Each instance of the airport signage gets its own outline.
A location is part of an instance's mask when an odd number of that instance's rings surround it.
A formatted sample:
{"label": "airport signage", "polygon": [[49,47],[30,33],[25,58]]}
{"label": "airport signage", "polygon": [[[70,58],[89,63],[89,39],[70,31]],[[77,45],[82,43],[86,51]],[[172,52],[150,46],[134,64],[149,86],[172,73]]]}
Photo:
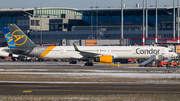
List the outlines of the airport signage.
{"label": "airport signage", "polygon": [[149,49],[143,49],[137,48],[136,50],[136,54],[159,54],[160,50],[154,49],[153,48]]}
{"label": "airport signage", "polygon": [[86,46],[97,46],[97,40],[86,40],[85,43],[86,41]]}
{"label": "airport signage", "polygon": [[177,53],[180,53],[180,46],[177,46]]}

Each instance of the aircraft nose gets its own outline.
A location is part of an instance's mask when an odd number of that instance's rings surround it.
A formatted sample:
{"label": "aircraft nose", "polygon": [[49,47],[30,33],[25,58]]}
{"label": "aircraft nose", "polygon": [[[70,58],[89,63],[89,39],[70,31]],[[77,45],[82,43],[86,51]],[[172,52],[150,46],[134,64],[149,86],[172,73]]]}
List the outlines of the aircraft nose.
{"label": "aircraft nose", "polygon": [[172,56],[177,57],[179,55],[177,53],[173,53]]}

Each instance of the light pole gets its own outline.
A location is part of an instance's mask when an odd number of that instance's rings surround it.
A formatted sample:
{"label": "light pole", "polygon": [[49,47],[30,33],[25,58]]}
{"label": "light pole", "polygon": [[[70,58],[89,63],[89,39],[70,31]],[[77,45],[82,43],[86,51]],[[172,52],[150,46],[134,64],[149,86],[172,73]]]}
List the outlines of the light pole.
{"label": "light pole", "polygon": [[[36,16],[36,21],[34,22],[37,22],[37,3],[36,5],[36,10],[35,8],[36,13],[35,18]],[[36,25],[36,45],[37,43],[37,23]]]}
{"label": "light pole", "polygon": [[146,38],[148,38],[148,0],[146,0]]}
{"label": "light pole", "polygon": [[41,47],[42,45],[42,3],[41,5]]}
{"label": "light pole", "polygon": [[158,13],[157,6],[157,0],[156,1],[156,32],[155,39],[155,43],[157,43],[157,33],[158,35],[157,29],[158,31],[157,26],[158,26],[157,23],[157,11]]}
{"label": "light pole", "polygon": [[121,39],[123,39],[123,0],[121,0]]}
{"label": "light pole", "polygon": [[92,22],[93,24],[92,12],[93,7],[92,6],[92,1],[91,3],[91,8],[90,6],[91,10],[91,40],[93,38],[92,33],[93,33]]}
{"label": "light pole", "polygon": [[145,0],[143,0],[143,47],[145,44],[145,33],[144,35],[145,28],[144,21],[145,23],[144,17],[145,11],[144,10],[145,6],[144,8],[145,2]]}
{"label": "light pole", "polygon": [[96,21],[96,37],[98,41],[98,1],[97,3],[97,7],[95,8],[97,8]]}
{"label": "light pole", "polygon": [[173,0],[173,40],[175,40],[175,0]]}
{"label": "light pole", "polygon": [[177,10],[178,14],[178,38],[177,42],[179,43],[179,0],[178,1],[177,5],[178,7],[178,12]]}

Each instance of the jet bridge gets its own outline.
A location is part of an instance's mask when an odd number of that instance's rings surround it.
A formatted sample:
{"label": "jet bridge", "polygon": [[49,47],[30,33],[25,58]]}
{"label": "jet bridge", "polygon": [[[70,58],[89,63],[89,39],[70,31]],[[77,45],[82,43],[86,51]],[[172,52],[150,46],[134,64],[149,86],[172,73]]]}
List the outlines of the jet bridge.
{"label": "jet bridge", "polygon": [[151,55],[151,57],[147,60],[139,64],[139,66],[145,66],[151,63],[156,60],[158,60],[159,61],[163,59],[163,56],[161,55]]}

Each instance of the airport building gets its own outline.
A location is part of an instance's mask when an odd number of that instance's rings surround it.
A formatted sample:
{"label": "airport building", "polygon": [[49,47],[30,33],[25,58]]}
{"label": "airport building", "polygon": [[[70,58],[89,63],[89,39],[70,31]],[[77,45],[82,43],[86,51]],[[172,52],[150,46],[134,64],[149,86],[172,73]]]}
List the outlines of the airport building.
{"label": "airport building", "polygon": [[[76,41],[80,45],[86,45],[86,40],[97,40],[95,45],[132,45],[136,44],[138,45],[142,45],[143,29],[143,7],[140,7],[138,3],[135,7],[124,7],[123,12],[123,34],[124,39],[121,39],[121,8],[117,7],[118,8],[95,8],[97,7],[85,9],[65,8],[56,7],[44,8],[20,8],[0,9],[0,27],[7,26],[8,23],[14,23],[18,25],[35,43],[41,43],[41,35],[42,37],[42,43],[47,44],[58,43],[62,45],[64,42],[68,45],[71,45],[72,41]],[[158,43],[177,43],[177,38],[176,36],[176,40],[173,40],[173,7],[162,6],[164,7],[158,7]],[[145,42],[147,44],[151,44],[155,39],[156,11],[156,7],[148,7],[147,12],[148,16],[147,17],[147,38]],[[0,28],[0,42],[2,46],[6,44],[2,30]],[[177,6],[175,9],[176,31],[175,31],[177,37],[177,26],[178,19],[177,15],[178,11]]]}

